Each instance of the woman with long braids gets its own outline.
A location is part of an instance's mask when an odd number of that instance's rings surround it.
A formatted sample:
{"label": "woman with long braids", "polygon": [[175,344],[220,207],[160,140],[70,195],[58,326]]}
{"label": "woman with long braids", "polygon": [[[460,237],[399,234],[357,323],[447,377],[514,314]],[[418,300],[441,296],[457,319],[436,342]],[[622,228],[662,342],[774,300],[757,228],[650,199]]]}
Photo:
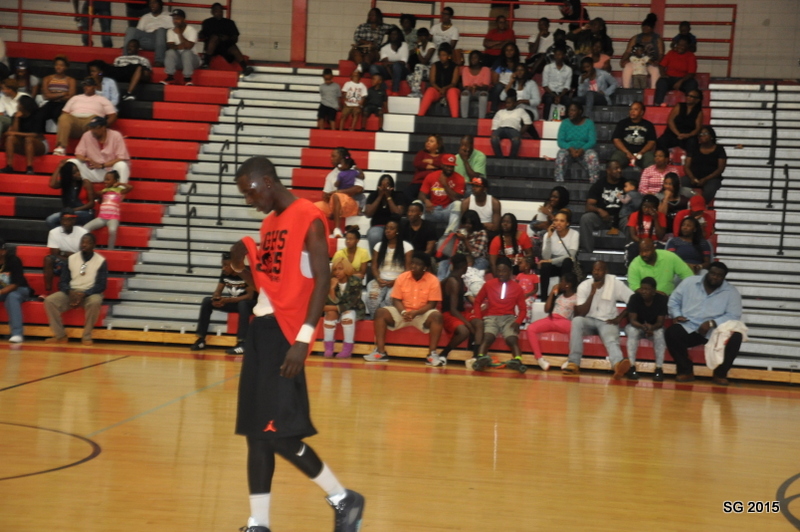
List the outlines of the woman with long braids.
{"label": "woman with long braids", "polygon": [[514,274],[518,273],[517,265],[521,256],[524,255],[528,259],[529,263],[533,264],[533,245],[525,230],[520,230],[518,224],[516,216],[512,213],[507,213],[502,216],[500,225],[501,229],[500,234],[493,239],[490,245],[489,252],[489,260],[492,273],[496,276],[496,264],[498,256],[505,256],[509,258],[514,266]]}
{"label": "woman with long braids", "polygon": [[401,240],[399,236],[399,222],[395,219],[391,219],[385,226],[383,239],[374,248],[372,254],[372,268],[373,280],[368,283],[367,288],[368,293],[367,306],[370,315],[374,317],[376,310],[384,306],[391,305],[391,290],[397,277],[402,273],[410,269],[411,260],[414,250],[410,244]]}
{"label": "woman with long braids", "polygon": [[711,263],[712,257],[712,252],[710,244],[704,237],[702,228],[696,218],[688,216],[681,221],[680,230],[680,234],[676,235],[667,242],[666,249],[675,253],[697,274],[703,269],[707,269]]}

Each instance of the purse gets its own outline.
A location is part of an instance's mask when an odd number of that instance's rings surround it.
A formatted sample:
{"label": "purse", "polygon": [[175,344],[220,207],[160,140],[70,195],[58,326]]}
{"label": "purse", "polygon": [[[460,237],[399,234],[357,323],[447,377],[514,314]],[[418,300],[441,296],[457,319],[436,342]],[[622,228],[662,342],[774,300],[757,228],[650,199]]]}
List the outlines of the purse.
{"label": "purse", "polygon": [[579,262],[577,259],[577,254],[573,257],[569,252],[569,250],[559,235],[559,241],[566,251],[569,257],[573,264],[573,272],[577,277],[579,282],[585,278],[585,274],[583,272]]}

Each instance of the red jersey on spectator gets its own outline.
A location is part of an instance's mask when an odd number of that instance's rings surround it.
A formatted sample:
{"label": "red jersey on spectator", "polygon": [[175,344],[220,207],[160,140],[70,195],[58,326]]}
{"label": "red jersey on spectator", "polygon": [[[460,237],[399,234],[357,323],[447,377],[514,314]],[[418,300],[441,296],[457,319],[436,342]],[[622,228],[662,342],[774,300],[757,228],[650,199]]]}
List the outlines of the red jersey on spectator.
{"label": "red jersey on spectator", "polygon": [[660,62],[661,66],[665,67],[667,77],[683,77],[689,74],[693,74],[697,72],[697,60],[695,54],[691,52],[687,52],[680,54],[671,49]]}
{"label": "red jersey on spectator", "polygon": [[[516,38],[513,29],[509,28],[502,32],[496,28],[491,30],[485,35],[485,39],[492,41],[506,41],[515,42]],[[503,49],[484,49],[484,55],[499,57]]]}
{"label": "red jersey on spectator", "polygon": [[495,236],[490,245],[489,252],[490,255],[502,255],[514,259],[516,255],[521,254],[524,250],[533,249],[533,244],[525,231],[518,231],[517,236],[517,253],[515,254],[512,246],[507,246],[501,249],[502,245],[502,235]]}
{"label": "red jersey on spectator", "polygon": [[[477,318],[481,318],[484,316],[494,316],[517,315],[516,321],[519,325],[524,321],[527,315],[527,307],[525,299],[525,293],[521,286],[515,281],[511,280],[505,283],[500,282],[498,278],[494,278],[486,282],[477,295],[474,306],[474,312]],[[484,301],[488,301],[487,309],[483,312],[482,305]]]}
{"label": "red jersey on spectator", "polygon": [[[442,167],[441,154],[433,156],[424,150],[420,150],[414,158],[413,164],[415,171],[412,183],[423,183],[426,177],[431,173],[436,171]],[[435,166],[434,170],[427,169],[427,165]]]}
{"label": "red jersey on spectator", "polygon": [[[432,204],[436,206],[446,207],[452,203],[452,201],[439,181],[443,171],[439,170],[430,173],[425,179],[419,192],[425,193],[429,198]],[[450,188],[459,194],[464,194],[465,190],[465,181],[464,177],[457,173],[453,172],[447,181]]]}
{"label": "red jersey on spectator", "polygon": [[[642,222],[642,229],[639,228],[639,211],[632,214],[629,218],[627,226],[633,228],[637,233],[638,237],[642,239],[647,238],[655,240],[658,240],[653,223],[652,215],[644,215]],[[657,213],[659,224],[667,230],[667,223],[666,214],[662,213]]]}
{"label": "red jersey on spectator", "polygon": [[[709,241],[714,231],[714,225],[715,219],[714,215],[708,212],[704,212],[701,216],[702,220],[698,220],[703,230],[704,238]],[[678,211],[674,220],[673,233],[676,237],[680,235],[680,227],[683,220],[691,214],[691,209],[683,209],[685,210]]]}

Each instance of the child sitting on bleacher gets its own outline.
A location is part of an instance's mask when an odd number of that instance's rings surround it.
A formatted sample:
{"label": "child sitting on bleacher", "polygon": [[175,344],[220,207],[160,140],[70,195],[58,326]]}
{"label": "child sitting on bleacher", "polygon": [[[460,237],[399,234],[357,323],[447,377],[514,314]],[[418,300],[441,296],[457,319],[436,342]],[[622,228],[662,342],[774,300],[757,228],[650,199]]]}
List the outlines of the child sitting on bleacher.
{"label": "child sitting on bleacher", "polygon": [[637,89],[648,89],[648,73],[647,66],[651,59],[650,57],[644,54],[644,46],[641,44],[635,44],[632,49],[631,55],[629,60],[633,67],[632,82],[632,88]]}
{"label": "child sitting on bleacher", "polygon": [[115,246],[116,237],[120,219],[121,205],[125,194],[129,193],[134,187],[129,184],[120,182],[120,177],[117,171],[113,170],[106,173],[104,182],[105,188],[101,190],[102,202],[99,208],[99,212],[98,217],[87,223],[84,227],[85,231],[91,232],[106,226],[108,227],[108,242],[107,249],[113,250]]}
{"label": "child sitting on bleacher", "polygon": [[[622,193],[618,193],[617,196],[622,204],[618,217],[620,219],[631,215],[639,209],[642,199],[642,194],[638,190],[638,182],[634,179],[629,179],[625,181]],[[618,219],[614,221],[618,223]]]}
{"label": "child sitting on bleacher", "polygon": [[379,121],[378,130],[382,130],[383,124],[383,117],[386,110],[386,104],[388,100],[387,92],[383,77],[379,74],[373,74],[373,85],[368,89],[366,98],[363,105],[362,116],[361,129],[366,129],[368,118],[372,115],[376,115]]}

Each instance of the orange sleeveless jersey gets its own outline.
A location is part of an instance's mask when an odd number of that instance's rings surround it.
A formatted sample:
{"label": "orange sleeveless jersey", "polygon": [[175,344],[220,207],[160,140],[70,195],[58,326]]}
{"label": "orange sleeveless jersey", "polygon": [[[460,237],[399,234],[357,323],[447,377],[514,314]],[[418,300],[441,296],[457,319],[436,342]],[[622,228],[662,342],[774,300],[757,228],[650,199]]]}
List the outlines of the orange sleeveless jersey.
{"label": "orange sleeveless jersey", "polygon": [[275,311],[275,316],[284,335],[292,344],[304,322],[315,283],[314,278],[306,278],[301,272],[301,255],[304,248],[305,239],[312,222],[318,218],[326,227],[326,220],[321,211],[308,200],[298,198],[280,216],[272,212],[263,220],[260,232],[260,244],[256,245],[252,238],[246,236],[243,241],[247,248],[250,267],[256,287],[265,291]]}

